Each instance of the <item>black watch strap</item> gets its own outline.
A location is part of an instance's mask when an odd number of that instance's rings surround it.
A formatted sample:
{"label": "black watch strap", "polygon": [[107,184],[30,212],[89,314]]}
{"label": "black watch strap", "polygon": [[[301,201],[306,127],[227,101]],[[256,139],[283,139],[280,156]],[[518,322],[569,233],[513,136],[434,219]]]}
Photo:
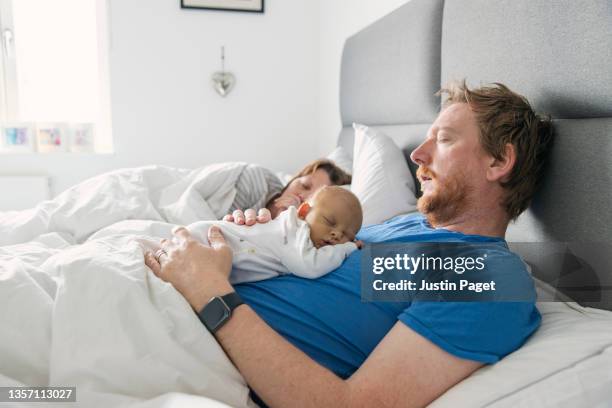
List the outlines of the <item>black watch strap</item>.
{"label": "black watch strap", "polygon": [[244,303],[244,302],[237,292],[232,292],[221,297],[224,301],[229,307],[232,312],[237,306],[238,306]]}
{"label": "black watch strap", "polygon": [[223,296],[217,297],[213,297],[197,314],[200,320],[206,327],[213,334],[227,322],[231,317],[232,312],[235,308],[244,303],[240,296],[236,292],[232,292]]}

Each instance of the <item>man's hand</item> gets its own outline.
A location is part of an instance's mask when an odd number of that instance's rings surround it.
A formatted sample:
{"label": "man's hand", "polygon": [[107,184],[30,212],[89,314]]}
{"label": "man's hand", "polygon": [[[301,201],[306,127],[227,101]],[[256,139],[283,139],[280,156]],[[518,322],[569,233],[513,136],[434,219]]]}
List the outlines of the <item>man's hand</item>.
{"label": "man's hand", "polygon": [[209,248],[193,239],[187,229],[180,227],[172,231],[176,238],[171,241],[165,239],[161,241],[161,247],[165,252],[157,260],[151,251],[145,254],[145,263],[159,278],[172,284],[186,299],[195,310],[199,311],[212,297],[226,294],[234,290],[228,280],[232,264],[232,250],[227,244],[219,228],[212,225],[208,232]]}
{"label": "man's hand", "polygon": [[238,225],[242,225],[251,226],[257,223],[268,223],[271,219],[271,215],[270,211],[266,208],[261,208],[256,215],[255,209],[248,209],[243,212],[242,210],[236,210],[231,214],[226,215],[223,217],[223,221],[233,222]]}

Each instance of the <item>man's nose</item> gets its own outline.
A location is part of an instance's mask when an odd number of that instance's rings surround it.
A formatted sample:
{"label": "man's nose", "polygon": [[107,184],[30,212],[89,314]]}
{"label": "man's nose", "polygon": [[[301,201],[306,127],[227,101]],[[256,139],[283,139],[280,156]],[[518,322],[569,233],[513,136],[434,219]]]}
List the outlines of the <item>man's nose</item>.
{"label": "man's nose", "polygon": [[427,164],[430,160],[430,156],[428,152],[428,140],[423,141],[416,149],[414,149],[410,155],[411,160],[418,165],[423,165]]}

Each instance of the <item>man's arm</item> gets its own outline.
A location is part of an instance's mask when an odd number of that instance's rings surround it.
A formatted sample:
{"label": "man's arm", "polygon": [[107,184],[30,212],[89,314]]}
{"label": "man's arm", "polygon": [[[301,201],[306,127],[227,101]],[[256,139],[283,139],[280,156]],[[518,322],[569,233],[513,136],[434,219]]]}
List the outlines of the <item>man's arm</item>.
{"label": "man's arm", "polygon": [[[249,384],[266,403],[273,407],[357,407],[361,406],[406,407],[425,405],[480,367],[480,363],[455,357],[441,349],[400,322],[393,327],[358,370],[348,380],[343,380],[296,348],[271,328],[246,304],[235,309],[231,318],[216,334],[218,340]],[[219,228],[211,227],[208,236],[211,247],[207,247],[194,240],[185,228],[175,231],[179,243],[166,241],[162,244],[167,253],[159,264],[151,253],[147,253],[146,262],[156,275],[172,284],[196,310],[200,310],[211,297],[226,294],[233,290],[227,278],[231,269],[231,249],[226,245]]]}
{"label": "man's arm", "polygon": [[460,359],[444,351],[400,322],[396,324],[357,371],[348,380],[343,380],[330,371],[314,361],[275,332],[248,306],[244,305],[237,308],[229,322],[216,333],[218,340],[251,387],[270,407],[417,407],[426,405],[481,366],[481,364],[473,361]]}

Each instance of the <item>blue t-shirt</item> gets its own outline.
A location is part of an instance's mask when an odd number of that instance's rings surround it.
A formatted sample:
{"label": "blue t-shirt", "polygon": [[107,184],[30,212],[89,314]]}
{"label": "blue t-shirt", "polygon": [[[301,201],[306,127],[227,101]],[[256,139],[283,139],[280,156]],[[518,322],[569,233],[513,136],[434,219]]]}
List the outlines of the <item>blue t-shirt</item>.
{"label": "blue t-shirt", "polygon": [[[319,279],[313,280],[287,275],[267,280],[236,285],[236,290],[248,305],[277,332],[316,361],[343,378],[350,377],[396,323],[400,321],[444,350],[458,357],[492,364],[520,347],[539,325],[541,318],[533,302],[361,302],[360,251],[355,251],[340,267]],[[357,238],[366,242],[474,242],[499,243],[500,250],[496,251],[496,259],[517,264],[512,268],[513,281],[522,281],[530,290],[534,290],[530,277],[520,259],[508,250],[504,240],[488,237],[464,234],[442,229],[433,229],[421,214],[397,217],[382,224],[362,228]]]}

